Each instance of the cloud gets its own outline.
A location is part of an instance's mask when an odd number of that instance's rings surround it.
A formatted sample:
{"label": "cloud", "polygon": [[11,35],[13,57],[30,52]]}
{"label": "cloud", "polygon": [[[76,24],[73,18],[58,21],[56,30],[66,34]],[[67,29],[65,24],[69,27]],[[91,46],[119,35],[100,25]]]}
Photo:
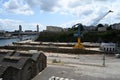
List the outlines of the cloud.
{"label": "cloud", "polygon": [[40,5],[40,0],[25,0],[27,4],[31,6],[32,7],[36,7],[36,6]]}
{"label": "cloud", "polygon": [[56,8],[58,0],[9,0],[5,2],[4,3],[3,5],[5,10],[9,12],[17,14],[32,15],[34,14],[34,7],[38,7],[40,11],[45,12],[54,12],[55,11],[54,8]]}
{"label": "cloud", "polygon": [[[9,0],[3,4],[6,10],[7,10],[14,13],[19,14],[31,15],[34,14],[34,8],[36,7],[40,9],[37,9],[43,12],[46,12],[59,13],[67,15],[65,14],[71,14],[78,17],[79,18],[81,18],[81,16],[86,16],[90,17],[88,16],[95,14],[95,15],[99,15],[102,12],[103,13],[111,9],[116,10],[114,9],[118,8],[119,4],[120,1],[118,0]],[[119,8],[118,10],[120,10]]]}
{"label": "cloud", "polygon": [[0,26],[1,30],[11,30],[9,31],[17,29],[15,30],[19,29],[18,28],[14,26],[18,25],[18,23],[22,23],[22,21],[17,20],[5,19],[0,19]]}
{"label": "cloud", "polygon": [[[35,13],[34,7],[35,9],[37,6],[38,11],[44,12],[42,13],[43,15],[45,11],[46,12],[50,13],[49,12],[54,14],[58,13],[56,14],[67,15],[65,16],[69,15],[67,14],[72,15],[76,17],[76,20],[73,20],[69,22],[68,23],[72,22],[71,23],[73,24],[75,21],[86,25],[90,25],[96,21],[98,17],[99,18],[102,14],[103,15],[109,11],[109,10],[113,10],[114,12],[111,14],[109,14],[100,21],[101,24],[101,22],[106,23],[111,23],[116,21],[117,22],[120,16],[119,13],[120,15],[120,10],[119,6],[120,8],[119,2],[120,4],[120,0],[9,0],[5,2],[4,3],[3,5],[6,11],[10,12],[17,14],[32,15]],[[111,18],[111,22],[110,20]]]}
{"label": "cloud", "polygon": [[86,25],[90,25],[95,22],[102,16],[108,12],[109,10],[113,10],[114,12],[107,15],[99,22],[97,23],[103,23],[114,24],[112,23],[119,20],[114,19],[117,17],[119,18],[118,14],[120,10],[120,4],[119,6],[120,1],[118,0],[113,0],[115,1],[111,0],[60,0],[59,3],[59,5],[62,7],[59,7],[58,12],[62,12],[61,11],[66,13],[67,14],[71,14],[77,17],[79,19],[74,20],[64,24],[68,24],[68,26],[70,22],[71,25],[71,22],[74,26],[74,22],[78,22]]}
{"label": "cloud", "polygon": [[30,5],[32,7],[39,7],[41,12],[42,11],[45,12],[43,11],[47,12],[51,12],[55,10],[54,9],[57,5],[58,0],[25,0],[29,6]]}
{"label": "cloud", "polygon": [[0,8],[0,13],[4,12],[2,11],[4,10]]}
{"label": "cloud", "polygon": [[0,13],[4,12],[3,11],[2,6],[3,0],[0,0]]}
{"label": "cloud", "polygon": [[75,20],[73,20],[65,24],[73,24],[77,22],[87,25],[90,25],[95,22],[102,16],[108,12],[109,10],[113,10],[114,12],[115,13],[109,14],[103,18],[100,22],[101,24],[101,22],[106,23],[110,23],[113,21],[110,21],[111,16],[113,20],[116,21],[114,18],[118,19],[116,18],[118,17],[119,19],[118,14],[120,10],[118,7],[120,6],[119,4],[120,2],[119,0],[26,0],[29,6],[30,5],[32,7],[38,6],[40,7],[40,11],[46,12],[50,12],[57,13],[64,15],[70,14],[78,18]]}
{"label": "cloud", "polygon": [[24,4],[24,2],[17,0],[9,0],[3,4],[5,10],[12,13],[19,14],[29,15],[33,15],[34,13],[29,6],[30,5]]}
{"label": "cloud", "polygon": [[36,25],[38,24],[40,27],[40,31],[44,30],[45,29],[44,26],[39,23],[27,23],[23,21],[18,20],[6,19],[0,19],[0,30],[1,30],[11,31],[18,30],[20,24],[21,25],[22,25],[23,30],[36,30]]}
{"label": "cloud", "polygon": [[53,11],[54,7],[58,6],[57,5],[57,1],[59,0],[40,0],[41,2],[40,1],[40,6],[41,10],[46,11]]}

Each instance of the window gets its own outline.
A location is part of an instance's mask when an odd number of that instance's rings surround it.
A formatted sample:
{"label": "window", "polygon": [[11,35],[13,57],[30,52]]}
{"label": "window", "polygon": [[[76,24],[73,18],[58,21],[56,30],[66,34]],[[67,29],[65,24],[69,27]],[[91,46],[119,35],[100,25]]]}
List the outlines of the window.
{"label": "window", "polygon": [[107,47],[107,52],[109,50]]}
{"label": "window", "polygon": [[111,52],[111,47],[110,50]]}
{"label": "window", "polygon": [[114,51],[115,51],[114,47],[113,50]]}

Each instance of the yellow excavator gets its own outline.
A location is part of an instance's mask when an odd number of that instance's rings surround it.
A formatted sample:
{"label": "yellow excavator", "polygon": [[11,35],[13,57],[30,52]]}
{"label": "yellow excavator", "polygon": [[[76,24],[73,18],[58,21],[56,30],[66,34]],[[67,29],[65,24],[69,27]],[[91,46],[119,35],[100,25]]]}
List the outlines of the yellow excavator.
{"label": "yellow excavator", "polygon": [[[78,41],[76,45],[75,44],[74,48],[79,49],[84,49],[86,48],[82,45],[81,41],[81,37],[80,39],[81,35],[81,31],[80,31],[82,26],[83,25],[79,23],[75,25],[74,24],[74,28],[76,25],[78,28],[78,33],[73,35],[78,37]],[[102,19],[108,14],[114,11],[109,10],[108,12],[98,18],[92,25],[92,26],[95,25],[93,26],[97,25],[98,22]]]}

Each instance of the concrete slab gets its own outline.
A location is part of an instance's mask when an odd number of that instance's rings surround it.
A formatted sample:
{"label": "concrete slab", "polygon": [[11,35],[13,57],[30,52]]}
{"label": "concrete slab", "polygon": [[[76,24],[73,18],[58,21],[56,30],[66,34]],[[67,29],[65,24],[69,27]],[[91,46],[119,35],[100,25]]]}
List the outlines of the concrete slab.
{"label": "concrete slab", "polygon": [[[81,69],[79,65],[79,67],[74,67],[55,65],[49,65],[43,72],[38,74],[33,80],[120,80],[120,78],[118,77],[114,77],[114,74],[112,77],[111,75],[108,77],[109,76],[105,77],[106,74],[107,75],[108,74],[101,73],[101,70],[99,74],[99,70],[98,72],[94,71],[95,66],[94,68],[93,66],[92,69],[91,68],[91,67],[88,66],[84,68],[84,66],[80,66],[82,67]],[[98,68],[98,69],[102,70],[100,68],[102,67]],[[91,70],[93,70],[93,71],[94,72],[90,71]],[[103,76],[101,74],[105,75]],[[95,75],[90,75],[93,74]],[[85,74],[84,72],[85,70]],[[91,72],[88,72],[89,71]]]}

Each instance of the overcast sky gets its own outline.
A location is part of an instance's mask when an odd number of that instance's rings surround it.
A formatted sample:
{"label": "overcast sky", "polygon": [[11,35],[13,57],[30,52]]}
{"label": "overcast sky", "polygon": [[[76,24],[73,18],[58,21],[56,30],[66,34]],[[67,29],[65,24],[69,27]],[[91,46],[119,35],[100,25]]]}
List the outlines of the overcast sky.
{"label": "overcast sky", "polygon": [[99,22],[100,23],[109,23],[107,24],[119,23],[120,21],[120,0],[0,0],[0,30],[8,30],[12,31],[13,30],[18,29],[18,25],[20,24],[22,25],[24,30],[29,29],[34,30],[36,29],[36,25],[39,24],[40,26],[40,30],[47,28],[45,27],[49,25],[65,27],[70,27],[76,23],[81,23],[85,25],[90,25],[96,21],[99,17],[105,14],[110,10],[115,11],[112,13],[110,13]]}

